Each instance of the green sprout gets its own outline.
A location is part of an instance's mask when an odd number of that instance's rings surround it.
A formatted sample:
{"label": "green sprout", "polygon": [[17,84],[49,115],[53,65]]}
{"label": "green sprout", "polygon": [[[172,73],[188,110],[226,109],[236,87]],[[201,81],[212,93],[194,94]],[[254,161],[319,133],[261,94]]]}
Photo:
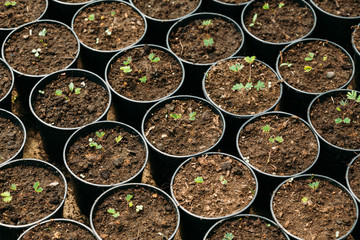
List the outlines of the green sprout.
{"label": "green sprout", "polygon": [[253,84],[249,82],[250,83],[246,83],[244,87],[244,89],[249,91],[250,90],[252,89],[253,85]]}
{"label": "green sprout", "polygon": [[37,34],[40,36],[45,37],[47,33],[47,29],[46,28],[42,28],[44,29]]}
{"label": "green sprout", "polygon": [[55,91],[55,94],[59,96],[63,95],[62,94],[62,90],[59,89]]}
{"label": "green sprout", "polygon": [[1,197],[3,197],[2,200],[7,203],[11,201],[12,199],[12,197],[9,191],[6,191],[0,194]]}
{"label": "green sprout", "polygon": [[254,26],[257,19],[257,16],[259,15],[255,14],[254,15],[252,19],[252,23],[249,24],[250,27],[253,27]]}
{"label": "green sprout", "polygon": [[3,4],[6,6],[14,6],[18,3],[15,1],[7,1]]}
{"label": "green sprout", "polygon": [[43,190],[42,186],[41,188],[40,185],[39,181],[38,181],[34,183],[33,187],[36,192],[42,192]]}
{"label": "green sprout", "polygon": [[115,138],[116,143],[119,143],[122,139],[123,137],[120,135]]}
{"label": "green sprout", "polygon": [[96,136],[99,136],[97,137],[102,138],[105,134],[105,132],[101,131],[102,132],[97,131],[95,132]]}
{"label": "green sprout", "polygon": [[301,201],[305,203],[306,204],[308,202],[308,198],[307,197],[303,197]]}
{"label": "green sprout", "polygon": [[310,52],[308,53],[308,57],[305,58],[305,61],[312,61],[315,55],[314,53]]}
{"label": "green sprout", "polygon": [[191,112],[189,115],[189,120],[190,120],[194,121],[195,119],[196,112]]}
{"label": "green sprout", "polygon": [[280,66],[280,67],[285,66],[290,67],[294,64],[290,63],[282,63]]}
{"label": "green sprout", "polygon": [[263,82],[259,80],[258,82],[254,87],[257,91],[262,90],[264,87],[265,89],[265,85],[264,82]]}
{"label": "green sprout", "polygon": [[147,79],[147,78],[148,77],[144,76],[139,79],[141,83],[146,83]]}
{"label": "green sprout", "polygon": [[234,237],[235,236],[231,233],[228,232],[224,234],[224,238],[221,240],[232,240]]}
{"label": "green sprout", "polygon": [[262,130],[267,133],[269,132],[271,128],[270,125],[266,125],[262,127]]}
{"label": "green sprout", "polygon": [[203,178],[201,177],[196,177],[194,180],[195,183],[203,183]]}
{"label": "green sprout", "polygon": [[88,17],[89,20],[92,21],[95,19],[95,15],[94,14],[90,14]]}
{"label": "green sprout", "polygon": [[219,179],[222,185],[225,185],[229,182],[222,176],[220,176]]}
{"label": "green sprout", "polygon": [[176,120],[181,118],[182,114],[170,114],[170,116],[174,118]]}
{"label": "green sprout", "polygon": [[360,102],[360,95],[358,96],[357,97],[357,93],[356,91],[352,91],[347,93],[347,97],[349,100],[353,100],[357,102]]}
{"label": "green sprout", "polygon": [[130,201],[133,197],[134,196],[129,194],[125,197],[125,201],[126,200],[129,207],[132,207],[133,205],[132,201]]}
{"label": "green sprout", "polygon": [[35,57],[38,57],[39,59],[41,50],[42,49],[38,48],[36,49],[32,49],[32,53],[34,53]]}
{"label": "green sprout", "polygon": [[16,184],[11,184],[10,189],[13,190],[17,190]]}
{"label": "green sprout", "polygon": [[75,83],[71,82],[68,87],[69,87],[70,92],[74,92],[76,94],[80,94],[81,90],[81,88],[75,88],[74,84]]}
{"label": "green sprout", "polygon": [[348,102],[347,100],[343,101],[345,100],[341,100],[340,103],[341,106],[346,106]]}
{"label": "green sprout", "polygon": [[114,208],[110,208],[106,211],[111,214],[112,214],[113,217],[116,218],[120,216],[119,212],[116,212]]}
{"label": "green sprout", "polygon": [[143,205],[137,205],[136,208],[136,212],[142,211],[143,209]]}
{"label": "green sprout", "polygon": [[125,73],[130,73],[132,70],[130,66],[122,66],[124,67],[120,67],[120,71],[121,70]]}
{"label": "green sprout", "polygon": [[236,84],[231,88],[236,91],[236,90],[240,90],[244,88],[244,86],[241,82],[240,84]]}
{"label": "green sprout", "polygon": [[327,56],[324,56],[323,59],[323,61],[326,61],[327,60]]}
{"label": "green sprout", "polygon": [[115,16],[116,12],[114,9],[112,12],[111,10],[111,16]]}
{"label": "green sprout", "polygon": [[230,66],[229,69],[234,72],[237,72],[243,69],[244,67],[244,65],[243,64],[235,63],[235,64]]}
{"label": "green sprout", "polygon": [[319,186],[320,182],[318,181],[314,182],[308,184],[310,188],[314,189],[315,191]]}
{"label": "green sprout", "polygon": [[39,93],[44,95],[45,92],[42,90],[38,90]]}
{"label": "green sprout", "polygon": [[204,26],[208,26],[212,24],[212,20],[205,20],[203,21],[202,22],[203,27]]}
{"label": "green sprout", "polygon": [[248,187],[253,194],[255,194],[255,191],[250,187]]}
{"label": "green sprout", "polygon": [[313,68],[310,66],[305,66],[304,69],[305,72],[310,72]]}
{"label": "green sprout", "polygon": [[279,143],[282,143],[284,141],[282,137],[280,136],[276,136],[275,138],[271,137],[269,139],[270,142],[275,143],[275,141]]}
{"label": "green sprout", "polygon": [[95,147],[97,149],[101,149],[102,147],[102,145],[97,143],[97,142],[92,141],[91,137],[89,140],[91,140],[89,144],[90,147]]}
{"label": "green sprout", "polygon": [[250,57],[248,56],[243,59],[247,62],[247,63],[252,64],[256,58],[256,56],[252,56]]}
{"label": "green sprout", "polygon": [[263,6],[264,11],[265,10],[269,10],[270,8],[268,3],[265,3]]}
{"label": "green sprout", "polygon": [[210,47],[214,44],[213,38],[208,38],[210,39],[203,39],[203,44],[207,47],[211,46]]}
{"label": "green sprout", "polygon": [[132,59],[131,57],[126,57],[128,58],[124,61],[123,62],[124,65],[127,65],[131,63]]}
{"label": "green sprout", "polygon": [[154,53],[150,53],[148,57],[150,61],[155,63],[156,62],[160,61],[160,58],[159,57],[155,57],[155,54]]}
{"label": "green sprout", "polygon": [[335,123],[337,124],[343,122],[349,124],[351,121],[351,119],[347,117],[343,119],[339,118],[335,119]]}
{"label": "green sprout", "polygon": [[278,6],[280,8],[282,8],[285,4],[282,2],[280,2]]}

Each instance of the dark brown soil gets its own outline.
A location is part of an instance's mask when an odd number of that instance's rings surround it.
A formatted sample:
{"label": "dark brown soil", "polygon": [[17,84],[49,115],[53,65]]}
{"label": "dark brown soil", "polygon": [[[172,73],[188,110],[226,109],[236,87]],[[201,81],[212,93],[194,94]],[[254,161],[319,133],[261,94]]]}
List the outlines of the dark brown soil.
{"label": "dark brown soil", "polygon": [[144,14],[150,17],[157,19],[161,19],[165,20],[176,19],[184,16],[190,13],[196,9],[199,4],[200,0],[173,0],[169,1],[149,0],[132,0],[132,3]]}
{"label": "dark brown soil", "polygon": [[360,15],[360,7],[359,9],[360,4],[360,0],[350,0],[352,1],[346,0],[312,0],[318,7],[329,13],[340,16],[345,17],[359,17]]}
{"label": "dark brown soil", "polygon": [[[145,123],[144,128],[145,136],[152,145],[159,150],[168,154],[180,156],[189,155],[204,151],[214,145],[219,139],[223,131],[223,124],[220,116],[215,113],[207,106],[203,103],[197,100],[173,100],[152,114]],[[191,120],[190,114],[195,112],[195,120]],[[177,120],[174,115],[182,116]]]}
{"label": "dark brown soil", "polygon": [[356,26],[353,28],[357,30],[353,32],[352,35],[352,40],[354,44],[354,45],[359,52],[360,52],[360,32],[358,24],[357,26]]}
{"label": "dark brown soil", "polygon": [[[22,73],[32,75],[45,75],[68,67],[74,60],[79,50],[77,40],[74,34],[66,27],[57,23],[43,22],[39,22],[31,24],[20,30],[12,34],[8,41],[5,43],[4,50],[5,59],[12,68]],[[46,33],[45,37],[38,35],[44,29],[46,29]],[[39,49],[37,57],[35,51]]]}
{"label": "dark brown soil", "polygon": [[[172,30],[169,37],[169,46],[174,53],[181,58],[190,62],[203,64],[208,63],[212,63],[231,56],[237,52],[243,40],[242,35],[233,23],[228,22],[220,18],[214,17],[216,18],[204,19],[199,19],[191,21],[190,23]],[[212,44],[205,45],[205,41],[210,39],[214,40]],[[203,25],[204,21],[208,21],[212,21],[210,25]]]}
{"label": "dark brown soil", "polygon": [[[58,174],[43,167],[19,165],[0,169],[0,193],[9,192],[12,198],[10,202],[5,202],[3,196],[0,202],[0,222],[4,224],[15,225],[25,225],[39,220],[54,212],[59,206],[64,197],[65,188],[63,180]],[[33,185],[37,182],[40,183],[39,187],[43,188],[43,192],[36,192]],[[13,183],[16,185],[16,190],[9,189]]]}
{"label": "dark brown soil", "polygon": [[[269,115],[261,116],[245,126],[240,133],[238,145],[241,153],[248,162],[250,164],[259,170],[266,173],[280,176],[297,174],[307,169],[317,158],[318,147],[316,139],[310,128],[303,123],[297,116],[278,115]],[[282,137],[283,141],[280,143],[276,141],[272,142],[269,140],[278,136]],[[270,129],[267,133],[262,129],[269,124]]]}
{"label": "dark brown soil", "polygon": [[356,196],[359,200],[360,198],[360,158],[358,155],[358,157],[352,164],[349,169],[348,176],[348,181],[352,191]]}
{"label": "dark brown soil", "polygon": [[266,239],[267,240],[286,240],[286,238],[282,232],[281,232],[280,228],[270,222],[264,220],[264,219],[254,216],[241,216],[241,217],[234,219],[226,221],[219,225],[214,229],[211,232],[205,240],[220,240],[225,238],[225,234],[230,233],[234,235],[234,239],[241,239],[262,240]]}
{"label": "dark brown soil", "polygon": [[[253,115],[265,111],[274,106],[280,97],[281,88],[276,74],[268,67],[262,63],[255,60],[251,65],[244,60],[244,58],[240,58],[238,59],[231,59],[222,61],[212,66],[207,75],[205,82],[205,88],[208,96],[217,106],[230,113],[238,115]],[[249,91],[243,88],[239,90],[234,90],[233,87],[237,84],[242,84],[245,86],[248,82],[255,86],[259,81],[263,83],[264,87],[258,90],[254,86]],[[243,65],[243,68],[239,71],[235,72],[229,69],[232,65],[237,64]]]}
{"label": "dark brown soil", "polygon": [[[352,91],[341,91],[332,95],[327,94],[326,97],[322,97],[319,101],[314,102],[310,110],[310,121],[318,133],[326,140],[336,146],[347,149],[360,149],[360,138],[359,134],[360,124],[360,101],[349,100],[346,95]],[[343,122],[337,123],[334,121],[337,119],[345,120],[346,118],[351,119],[350,123]],[[347,105],[341,106],[341,101]],[[359,92],[354,91],[359,96],[360,96]]]}
{"label": "dark brown soil", "polygon": [[[281,76],[287,83],[295,88],[306,92],[319,93],[339,88],[347,83],[350,79],[351,75],[354,70],[350,59],[341,49],[325,41],[312,41],[310,42],[300,42],[290,49],[284,52],[281,52],[281,58],[279,62],[279,69]],[[305,66],[310,66],[312,69],[308,72],[304,71]],[[293,64],[291,66],[287,65],[280,66],[283,63]],[[314,54],[311,61],[310,55]]]}
{"label": "dark brown soil", "polygon": [[[314,21],[314,17],[308,7],[301,5],[295,0],[288,1],[274,0],[257,0],[251,4],[251,6],[244,16],[244,23],[246,27],[253,35],[262,40],[275,43],[286,43],[301,38],[310,32],[313,27]],[[258,15],[253,27],[249,25],[253,23],[254,14]],[[269,4],[269,10],[262,9],[266,2]],[[284,3],[286,4],[279,9],[279,3]]]}
{"label": "dark brown soil", "polygon": [[104,2],[92,4],[77,14],[75,19],[73,22],[73,28],[82,43],[94,49],[105,51],[109,51],[118,50],[126,47],[138,42],[144,33],[145,29],[145,23],[140,14],[136,12],[133,8],[126,4],[121,2],[113,1],[115,2]]}
{"label": "dark brown soil", "polygon": [[[79,127],[94,121],[96,120],[104,113],[108,106],[109,97],[108,94],[104,88],[96,83],[89,80],[84,77],[68,77],[65,72],[57,76],[57,79],[48,84],[42,89],[43,93],[37,92],[34,93],[32,105],[37,116],[45,122],[58,127],[71,128]],[[81,88],[80,94],[75,94],[74,92],[70,92],[69,87],[71,81],[74,85],[74,88]],[[62,94],[60,96],[56,94],[56,90],[61,90]]]}
{"label": "dark brown soil", "polygon": [[92,232],[84,228],[80,225],[71,222],[63,221],[49,221],[49,222],[39,225],[33,228],[24,235],[21,239],[24,240],[37,240],[54,239],[85,240],[96,240]]}
{"label": "dark brown soil", "polygon": [[[331,181],[321,178],[313,177],[305,179],[297,179],[283,184],[274,196],[272,204],[275,217],[285,229],[294,235],[305,240],[321,239],[336,239],[346,234],[352,227],[356,219],[356,209],[355,204],[350,195],[337,185]],[[318,188],[314,189],[309,186],[309,183],[319,182]]]}
{"label": "dark brown soil", "polygon": [[[93,216],[93,221],[94,227],[101,239],[106,240],[128,239],[149,240],[147,239],[159,240],[168,239],[175,231],[177,223],[177,216],[174,208],[159,192],[142,187],[135,187],[128,189],[121,189],[112,195],[106,198],[100,205],[96,206],[95,212]],[[107,211],[112,208],[119,213],[119,216],[115,218],[112,214]],[[127,195],[132,195],[131,201],[134,206],[130,207],[126,199]],[[136,206],[143,206],[142,210],[136,212]]]}
{"label": "dark brown soil", "polygon": [[22,130],[19,126],[14,125],[10,120],[2,117],[0,117],[0,142],[2,143],[0,146],[0,163],[2,163],[11,158],[19,151],[24,141],[24,134]]}
{"label": "dark brown soil", "polygon": [[[180,63],[167,52],[144,45],[146,46],[144,47],[133,48],[126,51],[110,65],[108,76],[108,80],[112,88],[121,95],[132,100],[143,101],[152,101],[166,96],[175,91],[182,81],[183,73]],[[150,54],[154,54],[154,59],[157,57],[161,59],[157,62],[152,62],[149,58]],[[131,72],[126,73],[119,68],[130,66]],[[130,56],[131,62],[125,66],[126,61]],[[140,81],[146,76],[146,82]]]}
{"label": "dark brown soil", "polygon": [[[176,173],[172,187],[175,198],[182,207],[190,212],[199,216],[212,218],[226,216],[243,210],[248,206],[255,196],[256,187],[256,181],[248,167],[232,157],[218,154],[212,155],[203,155],[197,158],[193,158]],[[203,178],[203,182],[194,182],[199,177]]]}
{"label": "dark brown soil", "polygon": [[[134,134],[130,133],[122,127],[113,127],[111,128],[104,128],[97,131],[100,134],[96,134],[96,131],[93,132],[83,136],[79,136],[77,140],[70,146],[69,150],[66,154],[67,163],[72,172],[86,181],[96,184],[110,185],[123,182],[134,176],[144,165],[146,158],[146,150],[140,137]],[[99,149],[90,146],[90,142],[95,142],[102,147]],[[117,143],[115,138],[122,136],[121,140]],[[102,132],[105,134],[100,138]]]}
{"label": "dark brown soil", "polygon": [[10,90],[12,83],[12,81],[15,81],[12,78],[11,72],[9,70],[5,65],[0,62],[0,99],[1,101]]}
{"label": "dark brown soil", "polygon": [[46,6],[46,0],[16,0],[15,6],[10,5],[6,6],[4,1],[0,6],[0,28],[15,28],[26,23],[34,21],[42,15],[45,10]]}

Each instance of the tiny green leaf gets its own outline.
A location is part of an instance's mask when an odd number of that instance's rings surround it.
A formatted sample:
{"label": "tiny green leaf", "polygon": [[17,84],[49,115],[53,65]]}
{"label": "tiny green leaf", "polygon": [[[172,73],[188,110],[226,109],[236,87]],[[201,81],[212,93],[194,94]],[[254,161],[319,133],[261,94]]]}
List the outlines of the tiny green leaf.
{"label": "tiny green leaf", "polygon": [[280,64],[280,67],[286,66],[289,67],[290,67],[294,64],[290,63],[284,63]]}
{"label": "tiny green leaf", "polygon": [[95,147],[97,149],[101,149],[102,147],[102,145],[95,143],[97,142],[91,141],[89,144],[90,147]]}
{"label": "tiny green leaf", "polygon": [[149,58],[151,62],[156,62],[160,61],[160,58],[159,57],[155,57],[155,54],[154,53],[150,53],[148,57]]}
{"label": "tiny green leaf", "polygon": [[282,143],[284,141],[282,137],[280,136],[276,136],[275,139],[278,143]]}
{"label": "tiny green leaf", "polygon": [[263,6],[264,11],[265,10],[269,10],[270,8],[268,3],[265,3]]}
{"label": "tiny green leaf", "polygon": [[142,211],[143,209],[143,205],[137,205],[136,208],[136,212]]}
{"label": "tiny green leaf", "polygon": [[257,19],[257,16],[259,15],[255,14],[254,15],[252,19],[252,23],[249,24],[250,27],[253,27],[254,26]]}
{"label": "tiny green leaf", "polygon": [[170,114],[170,116],[177,120],[178,119],[180,119],[182,115],[183,114]]}
{"label": "tiny green leaf", "polygon": [[347,116],[343,121],[345,123],[349,124],[351,122],[351,118],[350,120]]}
{"label": "tiny green leaf", "polygon": [[42,186],[41,188],[40,185],[39,181],[38,181],[34,183],[33,187],[36,192],[42,192],[43,190]]}
{"label": "tiny green leaf", "polygon": [[9,191],[6,191],[0,194],[1,197],[3,197],[2,200],[7,203],[11,201],[12,199],[12,197]]}
{"label": "tiny green leaf", "polygon": [[124,67],[120,67],[120,71],[121,70],[125,73],[130,73],[132,70],[130,66],[122,66]]}
{"label": "tiny green leaf", "polygon": [[39,32],[38,35],[44,37],[46,36],[47,32],[46,28],[43,28],[42,31]]}
{"label": "tiny green leaf", "polygon": [[212,24],[212,20],[205,20],[203,21],[202,22],[203,27],[204,26],[208,26]]}
{"label": "tiny green leaf", "polygon": [[256,58],[256,56],[250,56],[252,57],[247,56],[244,58],[246,62],[250,64],[253,63]]}
{"label": "tiny green leaf", "polygon": [[308,184],[310,188],[315,189],[317,189],[319,186],[320,182],[318,181],[314,182]]}
{"label": "tiny green leaf", "polygon": [[203,42],[206,47],[212,46],[214,43],[213,38],[208,38],[210,39],[203,39]]}
{"label": "tiny green leaf", "polygon": [[240,84],[236,84],[231,88],[236,91],[236,90],[240,90],[245,87],[244,86],[241,82]]}
{"label": "tiny green leaf", "polygon": [[327,56],[324,56],[323,59],[323,61],[326,61],[327,60]]}
{"label": "tiny green leaf", "polygon": [[102,138],[105,134],[105,132],[101,131],[102,132],[96,131],[96,133],[95,133],[97,137]]}
{"label": "tiny green leaf", "polygon": [[269,140],[270,142],[274,143],[275,141],[276,140],[272,137],[270,137]]}
{"label": "tiny green leaf", "polygon": [[343,120],[341,118],[337,118],[336,120],[335,118],[335,123],[337,124],[342,122]]}
{"label": "tiny green leaf", "polygon": [[203,178],[201,177],[196,177],[194,180],[195,183],[203,183]]}
{"label": "tiny green leaf", "polygon": [[230,66],[229,69],[234,72],[237,72],[243,69],[244,67],[244,65],[243,64],[235,63],[235,64]]}
{"label": "tiny green leaf", "polygon": [[278,7],[281,8],[285,5],[282,1],[281,3],[279,3]]}
{"label": "tiny green leaf", "polygon": [[270,125],[266,125],[262,127],[262,130],[267,133],[269,132],[271,128]]}
{"label": "tiny green leaf", "polygon": [[224,238],[221,240],[233,240],[234,236],[232,233],[227,232],[227,233],[224,234]]}
{"label": "tiny green leaf", "polygon": [[7,1],[3,4],[6,6],[14,6],[18,3],[15,1]]}
{"label": "tiny green leaf", "polygon": [[81,88],[75,88],[74,94],[75,93],[76,94],[80,94],[81,90]]}
{"label": "tiny green leaf", "polygon": [[62,94],[62,91],[58,89],[58,90],[55,91],[55,94],[59,96],[63,95]]}
{"label": "tiny green leaf", "polygon": [[229,182],[222,176],[221,175],[219,179],[222,185],[225,185]]}
{"label": "tiny green leaf", "polygon": [[116,12],[114,9],[112,12],[111,10],[111,16],[115,16]]}
{"label": "tiny green leaf", "polygon": [[125,197],[125,199],[128,203],[133,197],[133,195],[129,194]]}
{"label": "tiny green leaf", "polygon": [[90,14],[88,17],[89,20],[92,21],[95,19],[95,15],[94,14]]}
{"label": "tiny green leaf", "polygon": [[131,57],[126,57],[128,58],[124,61],[123,62],[124,65],[127,65],[131,63],[132,59]]}
{"label": "tiny green leaf", "polygon": [[189,115],[189,120],[190,120],[194,121],[195,119],[196,112],[191,112]]}
{"label": "tiny green leaf", "polygon": [[41,94],[42,94],[46,93],[42,90],[39,90],[37,91]]}
{"label": "tiny green leaf", "polygon": [[253,84],[249,82],[245,84],[247,85],[244,86],[244,89],[249,91],[250,90],[252,89],[253,85]]}
{"label": "tiny green leaf", "polygon": [[347,93],[347,98],[351,100],[356,100],[357,96],[357,92],[356,91],[352,91]]}
{"label": "tiny green leaf", "polygon": [[307,203],[308,199],[307,197],[303,197],[302,200],[302,202]]}
{"label": "tiny green leaf", "polygon": [[74,91],[74,84],[72,81],[69,85],[69,89],[71,93],[72,92]]}
{"label": "tiny green leaf", "polygon": [[265,89],[265,85],[264,82],[263,82],[259,80],[258,82],[254,87],[257,91],[262,90],[264,87]]}
{"label": "tiny green leaf", "polygon": [[341,100],[340,103],[341,106],[346,106],[348,102],[347,100],[343,101],[345,100]]}
{"label": "tiny green leaf", "polygon": [[147,78],[148,77],[144,76],[139,79],[141,83],[146,83],[147,79]]}
{"label": "tiny green leaf", "polygon": [[17,190],[16,184],[11,184],[10,189],[15,190]]}
{"label": "tiny green leaf", "polygon": [[314,56],[314,53],[310,52],[308,53],[308,57],[305,58],[305,61],[312,61]]}
{"label": "tiny green leaf", "polygon": [[304,69],[305,72],[310,72],[313,68],[310,66],[305,66]]}
{"label": "tiny green leaf", "polygon": [[116,212],[115,209],[111,208],[110,208],[106,211],[111,214],[112,214],[113,217],[116,218],[120,216],[119,212]]}
{"label": "tiny green leaf", "polygon": [[121,138],[123,138],[120,134],[119,136],[115,138],[117,144],[118,143],[123,139]]}

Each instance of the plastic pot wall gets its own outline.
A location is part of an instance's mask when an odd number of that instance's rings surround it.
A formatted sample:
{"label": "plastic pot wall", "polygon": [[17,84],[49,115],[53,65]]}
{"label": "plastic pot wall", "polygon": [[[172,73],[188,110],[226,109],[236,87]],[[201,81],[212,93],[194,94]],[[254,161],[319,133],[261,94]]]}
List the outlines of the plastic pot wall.
{"label": "plastic pot wall", "polygon": [[[352,48],[354,52],[354,56],[355,68],[355,75],[353,83],[354,88],[358,90],[360,90],[360,52],[355,45],[354,40],[353,34],[355,34],[356,31],[359,31],[359,29],[355,28],[351,38],[351,42]],[[356,26],[359,28],[360,28],[360,24]]]}
{"label": "plastic pot wall", "polygon": [[2,108],[10,111],[11,109],[11,94],[14,86],[15,80],[14,74],[11,67],[3,60],[0,57],[0,64],[1,64],[6,68],[8,69],[11,75],[11,80],[12,82],[9,90],[1,100],[0,98],[0,108]]}

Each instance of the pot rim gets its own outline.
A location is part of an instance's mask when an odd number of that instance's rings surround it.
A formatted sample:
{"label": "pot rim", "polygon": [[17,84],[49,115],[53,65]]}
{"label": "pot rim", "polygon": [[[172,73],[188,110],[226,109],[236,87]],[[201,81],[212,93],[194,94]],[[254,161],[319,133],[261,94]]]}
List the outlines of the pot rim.
{"label": "pot rim", "polygon": [[188,158],[177,167],[171,178],[170,186],[170,190],[171,196],[176,203],[177,206],[183,211],[187,214],[194,218],[201,220],[221,220],[238,215],[247,210],[253,203],[258,195],[259,183],[255,173],[249,165],[243,160],[235,156],[226,153],[220,152],[207,152],[193,157],[197,157],[195,158],[205,155],[221,155],[229,157],[236,160],[248,168],[248,169],[254,178],[255,179],[256,187],[254,196],[250,202],[243,208],[239,210],[234,213],[223,216],[217,217],[206,217],[197,215],[184,208],[177,200],[174,194],[173,188],[174,180],[177,174],[183,166],[190,162],[193,158],[192,156]]}
{"label": "pot rim", "polygon": [[223,2],[220,0],[209,0],[214,2],[215,2],[215,3],[224,5],[230,7],[235,7],[233,6],[237,7],[240,6],[240,7],[244,6],[250,2],[251,0],[246,1],[248,2],[241,3],[235,4],[237,3],[231,3]]}
{"label": "pot rim", "polygon": [[350,169],[352,166],[354,162],[359,161],[360,161],[360,154],[358,154],[358,155],[354,157],[348,165],[347,168],[345,177],[346,183],[347,186],[350,192],[360,205],[360,200],[359,196],[356,195],[352,189],[350,184],[349,177],[349,173]]}
{"label": "pot rim", "polygon": [[299,117],[294,114],[289,113],[280,111],[273,111],[269,112],[266,112],[248,119],[244,124],[242,124],[238,132],[237,131],[236,142],[237,151],[239,154],[241,159],[245,159],[242,153],[241,152],[240,147],[238,143],[239,142],[240,134],[242,131],[246,126],[247,125],[260,117],[268,115],[288,116],[289,117],[295,116],[304,124],[305,124],[312,133],[317,143],[317,148],[318,148],[316,157],[313,161],[311,165],[310,165],[305,169],[300,172],[290,175],[275,175],[267,173],[262,171],[248,162],[249,166],[257,172],[261,174],[269,177],[273,177],[279,179],[284,179],[294,177],[303,174],[308,171],[315,165],[319,158],[320,154],[320,142],[318,137],[313,128],[303,119]]}
{"label": "pot rim", "polygon": [[335,184],[345,192],[347,193],[354,203],[356,211],[356,219],[351,229],[344,235],[339,238],[336,238],[339,240],[344,239],[353,231],[357,224],[359,216],[359,209],[356,201],[354,197],[346,187],[336,180],[326,176],[318,174],[301,174],[303,175],[296,176],[285,180],[278,185],[271,195],[270,206],[271,215],[274,220],[279,227],[287,234],[291,237],[297,240],[302,240],[302,239],[289,232],[288,230],[279,223],[275,215],[273,208],[273,200],[276,193],[281,187],[281,186],[287,182],[295,180],[297,178],[306,178],[311,177],[322,178],[326,180]]}
{"label": "pot rim", "polygon": [[0,103],[1,102],[11,95],[11,93],[14,87],[15,82],[15,78],[14,73],[12,69],[7,62],[5,62],[1,57],[0,59],[0,64],[1,64],[10,72],[11,78],[11,85],[9,91],[0,99]]}
{"label": "pot rim", "polygon": [[351,44],[353,49],[356,55],[357,54],[359,56],[360,56],[360,52],[358,48],[355,46],[354,37],[354,36],[356,32],[360,27],[360,22],[354,29],[354,30],[351,35]]}
{"label": "pot rim", "polygon": [[98,1],[96,0],[90,0],[82,2],[67,2],[59,0],[50,0],[57,3],[58,4],[66,6],[74,6],[79,7],[94,1]]}

